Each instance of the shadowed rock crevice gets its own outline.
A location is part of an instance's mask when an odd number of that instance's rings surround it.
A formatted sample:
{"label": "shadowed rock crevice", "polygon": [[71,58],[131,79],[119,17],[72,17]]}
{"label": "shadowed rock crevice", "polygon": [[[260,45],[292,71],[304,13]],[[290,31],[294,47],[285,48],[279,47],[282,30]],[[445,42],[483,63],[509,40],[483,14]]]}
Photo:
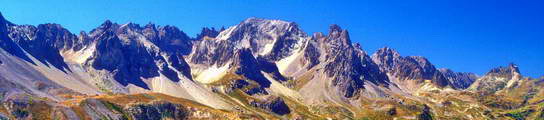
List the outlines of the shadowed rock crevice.
{"label": "shadowed rock crevice", "polygon": [[233,66],[237,67],[235,73],[239,75],[245,76],[245,77],[258,83],[262,87],[266,88],[270,87],[271,82],[261,73],[261,70],[258,62],[253,55],[252,56],[251,50],[246,48],[247,49],[243,49],[239,50],[235,53],[234,60],[232,66]]}

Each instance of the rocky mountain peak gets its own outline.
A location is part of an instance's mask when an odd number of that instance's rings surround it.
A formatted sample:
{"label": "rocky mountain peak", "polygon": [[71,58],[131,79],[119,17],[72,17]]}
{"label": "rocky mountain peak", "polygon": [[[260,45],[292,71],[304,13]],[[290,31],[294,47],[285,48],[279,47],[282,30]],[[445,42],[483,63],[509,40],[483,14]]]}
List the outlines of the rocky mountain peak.
{"label": "rocky mountain peak", "polygon": [[519,69],[516,64],[510,63],[507,67],[502,66],[492,69],[483,76],[477,80],[474,84],[470,86],[469,90],[479,90],[487,92],[494,92],[502,90],[506,88],[511,88],[515,87],[522,81],[522,77],[524,77],[519,73]]}
{"label": "rocky mountain peak", "polygon": [[223,28],[219,31],[217,31],[214,27],[208,28],[209,27],[206,27],[202,28],[201,32],[197,35],[196,40],[200,40],[204,38],[205,37],[215,38],[218,34],[219,35],[220,32],[224,30],[224,28]]}
{"label": "rocky mountain peak", "polygon": [[344,29],[344,30],[339,26],[335,24],[331,24],[329,28],[329,33],[328,38],[326,42],[332,42],[330,43],[343,46],[350,45],[351,45],[351,42],[348,31]]}
{"label": "rocky mountain peak", "polygon": [[520,73],[519,70],[518,66],[515,64],[514,63],[510,63],[507,67],[499,66],[501,67],[491,69],[487,74],[488,75],[496,74],[505,75],[511,75],[515,73]]}
{"label": "rocky mountain peak", "polygon": [[184,32],[182,31],[178,28],[174,26],[172,26],[166,25],[168,26],[159,27],[158,30],[158,35],[159,39],[155,39],[151,41],[157,44],[157,45],[164,50],[170,52],[176,52],[184,54],[184,55],[189,54],[192,48],[191,38]]}
{"label": "rocky mountain peak", "polygon": [[156,25],[150,22],[143,27],[145,28],[151,28],[155,29],[156,27]]}
{"label": "rocky mountain peak", "polygon": [[329,34],[331,34],[335,32],[342,32],[342,29],[339,25],[335,24],[331,24],[329,27]]}
{"label": "rocky mountain peak", "polygon": [[253,17],[245,20],[238,25],[237,24],[238,29],[251,30],[249,31],[244,31],[247,32],[252,32],[256,30],[259,30],[263,32],[271,32],[277,34],[280,32],[292,31],[296,31],[301,30],[298,28],[298,24],[294,23],[295,22],[290,22],[279,20],[274,20],[258,18]]}
{"label": "rocky mountain peak", "polygon": [[98,27],[90,31],[89,35],[92,37],[99,35],[102,35],[107,33],[108,34],[114,34],[118,28],[120,26],[116,23],[114,23],[109,20],[107,20],[104,22]]}
{"label": "rocky mountain peak", "polygon": [[381,71],[389,73],[393,77],[402,81],[409,80],[415,80],[422,84],[426,80],[431,80],[431,82],[438,86],[443,87],[449,85],[449,81],[425,58],[420,56],[408,56],[404,57],[394,50],[390,48],[386,47],[380,49],[375,53],[372,56],[373,61],[379,66]]}
{"label": "rocky mountain peak", "polygon": [[379,68],[372,61],[368,55],[360,48],[361,44],[352,44],[347,30],[344,30],[337,25],[334,24],[329,27],[329,33],[326,37],[322,37],[323,35],[319,33],[314,34],[313,39],[317,39],[318,44],[324,49],[323,54],[325,55],[324,68],[325,74],[332,78],[332,85],[340,92],[339,94],[346,98],[355,98],[359,96],[364,87],[365,82],[388,86],[387,82],[389,81],[386,75],[380,72]]}
{"label": "rocky mountain peak", "polygon": [[395,50],[391,48],[387,47],[382,47],[384,48],[380,48],[375,54],[377,56],[389,57],[396,58],[400,57],[400,54]]}
{"label": "rocky mountain peak", "polygon": [[[300,48],[306,39],[307,35],[303,31],[299,29],[296,23],[278,20],[271,20],[256,18],[249,18],[237,25],[220,32],[215,39],[214,44],[225,44],[220,46],[238,49],[243,48],[250,48],[254,56],[262,56],[269,61],[276,61],[291,55],[292,51],[296,49]],[[202,47],[210,48],[209,44],[201,46]]]}
{"label": "rocky mountain peak", "polygon": [[103,22],[100,26],[100,27],[97,28],[108,28],[115,24],[117,24],[112,22],[113,21],[107,20]]}
{"label": "rocky mountain peak", "polygon": [[521,78],[521,74],[517,65],[513,63],[510,63],[507,67],[502,66],[495,68],[491,69],[490,71],[486,73],[486,76],[493,76],[502,77],[508,79],[512,79],[514,77]]}

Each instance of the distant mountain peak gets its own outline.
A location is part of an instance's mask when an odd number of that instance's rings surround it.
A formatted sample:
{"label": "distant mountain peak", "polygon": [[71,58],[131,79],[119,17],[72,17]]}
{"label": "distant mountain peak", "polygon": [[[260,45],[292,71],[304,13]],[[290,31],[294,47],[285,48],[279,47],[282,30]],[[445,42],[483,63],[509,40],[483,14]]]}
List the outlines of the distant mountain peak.
{"label": "distant mountain peak", "polygon": [[348,31],[335,24],[333,24],[329,26],[329,32],[328,39],[325,39],[327,40],[323,42],[328,42],[328,44],[331,44],[337,46],[346,46],[344,47],[350,46],[352,45],[350,37]]}
{"label": "distant mountain peak", "polygon": [[400,54],[395,50],[391,48],[387,47],[382,47],[384,48],[380,48],[376,53],[377,55],[384,56],[400,57]]}
{"label": "distant mountain peak", "polygon": [[105,20],[101,25],[101,26],[108,27],[114,24],[115,24],[117,23],[113,23],[113,22],[109,20]]}
{"label": "distant mountain peak", "polygon": [[496,68],[491,69],[486,75],[491,75],[495,74],[502,75],[509,75],[520,74],[519,69],[517,65],[513,63],[510,63],[509,65],[505,67],[501,66]]}
{"label": "distant mountain peak", "polygon": [[294,22],[289,22],[281,20],[269,19],[259,18],[255,17],[252,17],[248,18],[241,23],[244,24],[253,24],[257,23],[258,25],[259,23],[274,22],[280,24],[287,24],[292,23]]}
{"label": "distant mountain peak", "polygon": [[215,38],[218,34],[219,35],[220,32],[224,30],[224,28],[220,28],[222,29],[219,31],[217,31],[214,27],[208,28],[209,27],[204,27],[198,35],[197,33],[197,37],[196,40],[200,40],[204,38],[205,37]]}
{"label": "distant mountain peak", "polygon": [[[402,81],[416,80],[422,83],[429,79],[433,83],[439,87],[445,87],[451,84],[441,73],[438,69],[436,69],[432,63],[425,58],[420,56],[402,56],[396,51],[387,47],[385,47],[380,49],[375,53],[372,56],[373,61],[380,66],[380,70],[387,72],[396,78]],[[417,89],[420,87],[412,87]]]}
{"label": "distant mountain peak", "polygon": [[329,27],[329,34],[333,33],[334,32],[341,32],[342,30],[342,29],[339,25],[335,24],[331,24]]}

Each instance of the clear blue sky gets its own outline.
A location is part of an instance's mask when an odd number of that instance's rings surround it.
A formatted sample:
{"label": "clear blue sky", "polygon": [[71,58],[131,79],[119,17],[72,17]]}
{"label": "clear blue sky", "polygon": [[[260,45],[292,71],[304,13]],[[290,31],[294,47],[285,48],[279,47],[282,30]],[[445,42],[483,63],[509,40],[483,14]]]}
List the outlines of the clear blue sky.
{"label": "clear blue sky", "polygon": [[337,24],[349,30],[352,41],[361,43],[366,52],[372,53],[384,46],[388,46],[398,50],[403,55],[416,55],[425,56],[438,67],[450,68],[455,71],[472,72],[482,75],[490,69],[497,66],[504,66],[510,62],[514,62],[520,66],[522,74],[529,76],[536,77],[544,75],[544,0],[510,0],[443,0],[414,1],[408,0],[381,0],[377,2],[346,1],[332,0],[327,2],[320,0],[313,1],[289,0],[274,1],[268,0],[215,0],[167,1],[151,0],[147,1],[131,0],[88,0],[84,2],[72,0],[0,0],[0,10],[7,19],[17,24],[28,24],[35,25],[43,23],[58,23],[75,33],[82,31],[89,31],[102,23],[107,19],[120,23],[133,22],[143,24],[150,22],[160,25],[175,25],[193,37],[198,33],[203,26],[211,27],[232,26],[249,17],[257,17],[271,19],[279,19],[296,22],[308,33],[327,31],[329,24]]}

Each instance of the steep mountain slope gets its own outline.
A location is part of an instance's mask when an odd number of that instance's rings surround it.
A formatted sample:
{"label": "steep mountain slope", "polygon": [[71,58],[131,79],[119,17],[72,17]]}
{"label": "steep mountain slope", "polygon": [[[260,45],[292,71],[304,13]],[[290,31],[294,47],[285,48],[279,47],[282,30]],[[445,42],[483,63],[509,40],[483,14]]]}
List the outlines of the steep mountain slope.
{"label": "steep mountain slope", "polygon": [[19,119],[328,119],[495,119],[542,118],[544,95],[542,79],[523,78],[515,65],[493,69],[484,76],[478,77],[472,73],[454,72],[448,69],[438,69],[425,58],[418,56],[402,56],[391,48],[382,48],[370,57],[361,47],[360,43],[352,43],[348,31],[336,25],[330,25],[328,34],[315,33],[310,36],[301,30],[295,22],[250,18],[226,29],[205,28],[193,39],[174,26],[157,26],[151,23],[143,26],[134,23],[120,24],[107,21],[88,33],[82,32],[78,35],[73,34],[58,24],[24,25],[17,25],[6,20],[0,15],[0,118]]}

